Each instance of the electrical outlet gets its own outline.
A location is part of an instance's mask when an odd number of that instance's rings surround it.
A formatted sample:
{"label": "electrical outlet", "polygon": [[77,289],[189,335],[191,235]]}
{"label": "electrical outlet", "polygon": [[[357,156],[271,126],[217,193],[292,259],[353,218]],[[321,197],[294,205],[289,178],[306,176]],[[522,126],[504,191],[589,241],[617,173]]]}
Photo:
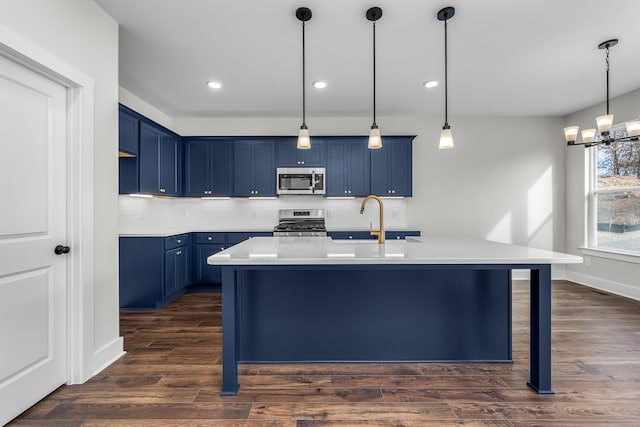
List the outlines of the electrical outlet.
{"label": "electrical outlet", "polygon": [[585,266],[589,266],[591,265],[591,261],[589,257],[584,257],[584,264]]}

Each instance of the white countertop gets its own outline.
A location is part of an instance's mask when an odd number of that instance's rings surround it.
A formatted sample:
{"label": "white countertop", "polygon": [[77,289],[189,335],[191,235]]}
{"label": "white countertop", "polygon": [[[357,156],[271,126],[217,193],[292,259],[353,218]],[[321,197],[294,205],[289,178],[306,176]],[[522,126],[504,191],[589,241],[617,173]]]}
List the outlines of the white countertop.
{"label": "white countertop", "polygon": [[582,258],[578,256],[479,239],[455,237],[412,237],[405,240],[387,240],[385,244],[379,245],[376,240],[333,240],[328,237],[255,237],[209,257],[208,263],[214,265],[300,265],[309,264],[324,265],[347,264],[567,264],[582,263]]}

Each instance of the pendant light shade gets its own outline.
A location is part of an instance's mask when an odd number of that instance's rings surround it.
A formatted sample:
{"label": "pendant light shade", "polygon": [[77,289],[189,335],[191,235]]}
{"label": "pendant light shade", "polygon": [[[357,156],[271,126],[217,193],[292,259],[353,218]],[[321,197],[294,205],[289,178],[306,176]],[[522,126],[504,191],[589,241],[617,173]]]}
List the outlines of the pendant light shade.
{"label": "pendant light shade", "polygon": [[377,126],[374,127],[372,126],[369,133],[368,146],[369,149],[377,149],[382,147],[382,143],[380,131]]}
{"label": "pendant light shade", "polygon": [[378,7],[373,7],[368,9],[365,15],[368,20],[372,22],[373,31],[373,122],[369,133],[368,148],[371,149],[378,149],[382,147],[382,143],[380,131],[376,122],[376,34],[375,36],[376,21],[382,17],[382,9]]}
{"label": "pendant light shade", "polygon": [[302,23],[302,106],[303,111],[302,124],[298,133],[297,148],[300,149],[310,149],[311,147],[310,135],[306,123],[306,98],[305,96],[306,92],[305,59],[305,22],[310,20],[312,16],[312,13],[310,9],[305,7],[301,7],[296,10],[296,16]]}
{"label": "pendant light shade", "polygon": [[298,134],[297,144],[297,148],[300,149],[310,149],[311,147],[310,135],[306,126],[300,128],[300,130]]}
{"label": "pendant light shade", "polygon": [[445,120],[440,137],[439,144],[439,149],[449,149],[454,147],[454,144],[452,134],[448,120],[448,86],[447,81],[448,68],[447,33],[447,21],[455,15],[455,9],[452,7],[446,7],[437,12],[437,19],[440,21],[444,21],[445,47],[445,56],[444,60],[445,68]]}

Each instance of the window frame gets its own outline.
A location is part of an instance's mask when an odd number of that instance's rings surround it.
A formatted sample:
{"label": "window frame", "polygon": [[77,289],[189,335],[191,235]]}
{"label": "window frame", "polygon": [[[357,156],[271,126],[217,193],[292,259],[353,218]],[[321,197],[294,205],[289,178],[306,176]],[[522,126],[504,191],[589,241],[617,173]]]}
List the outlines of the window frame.
{"label": "window frame", "polygon": [[[627,191],[636,191],[640,192],[640,186],[605,188],[598,189],[598,150],[600,146],[596,145],[591,149],[587,150],[589,155],[588,164],[587,208],[586,223],[586,242],[587,246],[581,249],[583,254],[590,255],[627,262],[640,263],[640,251],[631,251],[615,248],[598,246],[597,239],[597,221],[598,209],[597,196],[600,194],[614,194]],[[625,128],[625,122],[612,127],[612,133]]]}

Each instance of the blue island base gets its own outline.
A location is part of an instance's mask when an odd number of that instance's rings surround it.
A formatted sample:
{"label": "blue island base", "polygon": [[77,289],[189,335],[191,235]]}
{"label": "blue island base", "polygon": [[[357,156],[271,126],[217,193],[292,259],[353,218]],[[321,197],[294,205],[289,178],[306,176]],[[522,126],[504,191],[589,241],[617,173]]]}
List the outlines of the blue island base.
{"label": "blue island base", "polygon": [[511,270],[460,270],[408,269],[404,265],[402,269],[367,269],[246,270],[237,271],[237,336],[239,340],[237,360],[242,363],[298,362],[421,362],[425,361],[468,362],[511,362]]}

